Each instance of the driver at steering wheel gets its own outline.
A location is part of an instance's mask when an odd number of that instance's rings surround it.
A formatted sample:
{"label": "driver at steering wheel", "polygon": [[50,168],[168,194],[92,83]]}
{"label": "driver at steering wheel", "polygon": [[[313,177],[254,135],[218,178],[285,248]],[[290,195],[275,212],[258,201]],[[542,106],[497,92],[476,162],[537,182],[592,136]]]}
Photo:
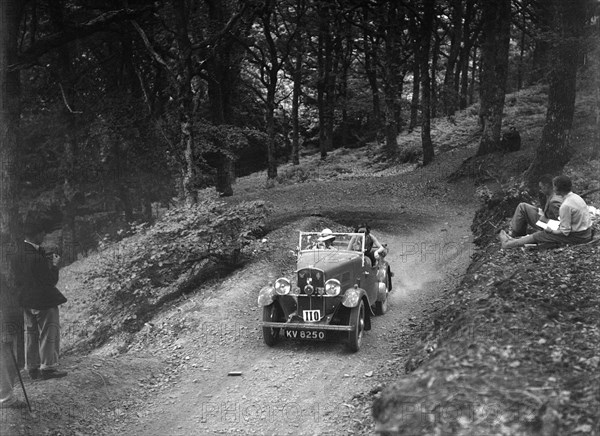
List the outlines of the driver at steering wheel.
{"label": "driver at steering wheel", "polygon": [[325,227],[321,232],[316,242],[312,248],[315,249],[331,249],[338,250],[333,244],[336,238],[331,229]]}

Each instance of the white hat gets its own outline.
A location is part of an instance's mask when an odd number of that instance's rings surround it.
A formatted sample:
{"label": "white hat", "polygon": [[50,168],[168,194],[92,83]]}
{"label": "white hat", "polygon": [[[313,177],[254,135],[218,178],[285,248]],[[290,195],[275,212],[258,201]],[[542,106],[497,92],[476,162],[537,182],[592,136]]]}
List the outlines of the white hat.
{"label": "white hat", "polygon": [[323,230],[322,231],[318,240],[320,242],[322,242],[331,239],[335,239],[335,237],[333,234],[332,230],[328,228],[327,228]]}

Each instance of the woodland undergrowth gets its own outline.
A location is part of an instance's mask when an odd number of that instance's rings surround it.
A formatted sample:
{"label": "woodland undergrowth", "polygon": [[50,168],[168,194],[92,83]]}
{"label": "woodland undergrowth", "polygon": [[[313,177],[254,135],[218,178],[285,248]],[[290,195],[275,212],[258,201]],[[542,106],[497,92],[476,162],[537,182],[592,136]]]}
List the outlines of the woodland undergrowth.
{"label": "woodland undergrowth", "polygon": [[204,282],[217,279],[240,267],[261,250],[261,238],[265,231],[265,223],[270,211],[270,205],[262,201],[243,202],[236,205],[229,205],[207,195],[204,200],[193,206],[181,206],[167,211],[160,221],[147,227],[143,225],[136,228],[134,235],[102,248],[85,264],[94,266],[85,269],[85,274],[77,280],[80,288],[72,303],[79,306],[88,313],[87,321],[71,327],[76,337],[74,346],[92,350],[119,333],[135,333],[166,303],[196,289]]}

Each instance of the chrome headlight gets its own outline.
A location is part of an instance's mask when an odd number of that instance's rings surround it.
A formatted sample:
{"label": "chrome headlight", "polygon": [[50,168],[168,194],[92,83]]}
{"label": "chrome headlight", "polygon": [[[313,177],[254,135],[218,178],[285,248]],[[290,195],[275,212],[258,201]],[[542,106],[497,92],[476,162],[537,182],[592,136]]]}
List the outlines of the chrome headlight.
{"label": "chrome headlight", "polygon": [[278,295],[286,295],[290,292],[291,288],[291,284],[289,280],[285,278],[280,278],[275,281],[275,285],[274,286],[275,290]]}
{"label": "chrome headlight", "polygon": [[327,295],[332,296],[336,296],[340,294],[341,290],[341,285],[338,279],[329,279],[325,284],[325,291]]}

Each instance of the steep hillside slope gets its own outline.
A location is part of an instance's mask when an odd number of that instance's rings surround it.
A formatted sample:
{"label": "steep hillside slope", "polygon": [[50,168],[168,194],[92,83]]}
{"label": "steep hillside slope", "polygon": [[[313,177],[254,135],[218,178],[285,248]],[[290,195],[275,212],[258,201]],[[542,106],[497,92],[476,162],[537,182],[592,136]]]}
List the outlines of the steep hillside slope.
{"label": "steep hillside slope", "polygon": [[[495,236],[499,230],[508,228],[508,220],[518,202],[528,200],[519,183],[520,172],[526,169],[532,157],[532,149],[526,147],[521,152],[486,157],[470,161],[454,174],[452,179],[473,178],[479,183],[478,193],[486,203],[478,212],[472,226],[480,247],[468,272],[458,288],[444,295],[443,303],[432,317],[430,331],[414,349],[405,367],[407,375],[399,374],[397,381],[382,391],[372,393],[367,397],[374,400],[373,414],[377,422],[377,431],[385,435],[418,435],[441,434],[472,435],[600,435],[600,348],[599,239],[585,245],[542,251],[524,249],[509,251],[501,250]],[[596,142],[594,101],[589,92],[581,91],[577,104],[575,128],[572,134],[575,154],[564,171],[573,179],[575,192],[583,194],[590,205],[600,206],[600,145]],[[537,143],[541,126],[539,116],[523,117],[537,106],[508,108],[509,121],[526,127],[527,143]]]}

